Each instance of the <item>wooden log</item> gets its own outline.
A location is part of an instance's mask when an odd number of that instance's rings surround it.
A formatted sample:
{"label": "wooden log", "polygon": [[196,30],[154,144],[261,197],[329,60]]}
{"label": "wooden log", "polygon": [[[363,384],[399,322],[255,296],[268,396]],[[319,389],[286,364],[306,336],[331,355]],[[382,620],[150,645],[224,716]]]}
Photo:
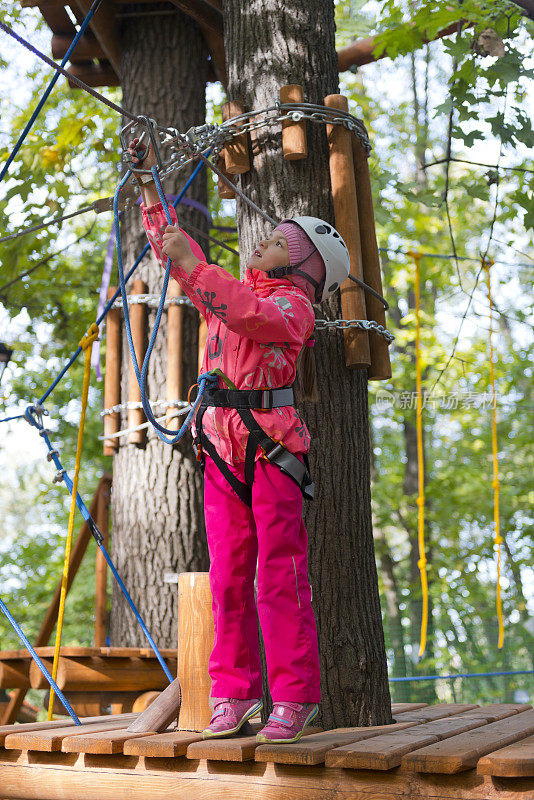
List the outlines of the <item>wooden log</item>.
{"label": "wooden log", "polygon": [[178,662],[177,675],[182,691],[182,701],[178,723],[178,730],[202,731],[210,722],[212,711],[209,703],[211,686],[211,681],[208,670],[208,664],[214,641],[214,626],[212,612],[212,598],[208,572],[193,572],[179,574],[178,587],[179,598],[178,611]]}
{"label": "wooden log", "polygon": [[133,704],[132,711],[140,714],[146,710],[162,693],[158,691],[150,691],[142,694],[138,696],[135,700]]}
{"label": "wooden log", "polygon": [[[142,364],[145,352],[145,334],[147,311],[145,304],[131,304],[130,309],[130,314],[132,337],[138,364]],[[137,380],[131,356],[129,362],[129,390],[128,399],[130,403],[141,403],[141,392]],[[142,408],[130,408],[128,412],[128,428],[137,427],[145,422],[145,416]],[[128,436],[128,442],[142,446],[145,442],[146,430],[131,432]],[[138,278],[132,281],[132,295],[145,294],[147,290],[147,284]]]}
{"label": "wooden log", "polygon": [[[72,584],[91,538],[91,532],[86,522],[84,521],[72,548],[69,566],[69,575],[67,585],[67,594]],[[36,647],[47,644],[55,626],[58,612],[61,589],[61,581],[56,588],[53,598],[45,616],[35,642]],[[27,688],[19,688],[12,694],[7,708],[2,718],[2,724],[6,725],[14,722],[25,698]],[[106,473],[100,480],[89,509],[92,519],[96,516],[100,492],[104,486],[109,490],[111,483],[111,475]],[[27,657],[27,651],[23,651]]]}
{"label": "wooden log", "polygon": [[[219,176],[218,179],[218,194],[221,199],[234,199],[236,195],[234,190]],[[224,147],[219,156],[217,163],[218,169],[230,180],[232,180],[232,176],[226,171],[225,162]]]}
{"label": "wooden log", "polygon": [[[78,60],[105,59],[106,57],[103,49],[97,40],[91,32],[86,31],[77,44],[73,56]],[[74,35],[58,34],[53,33],[51,41],[52,58],[56,60],[61,60],[66,54],[74,39]]]}
{"label": "wooden log", "polygon": [[[111,66],[108,62],[102,62],[99,64],[84,64],[72,63],[67,69],[67,71],[91,87],[110,86],[119,86],[121,82],[119,78]],[[73,89],[81,89],[77,84],[69,79],[68,82],[69,87]]]}
{"label": "wooden log", "polygon": [[[139,692],[135,691],[129,692],[116,692],[88,691],[86,692],[67,692],[65,696],[79,717],[102,716],[109,716],[139,711],[134,706],[139,696]],[[65,716],[67,712],[55,694],[53,713]],[[43,704],[43,708],[48,708],[48,698],[49,692],[47,692]]]}
{"label": "wooden log", "polygon": [[[96,554],[95,573],[95,622],[94,641],[95,647],[103,647],[106,643],[107,619],[107,563],[101,549],[99,547]],[[103,537],[103,545],[108,551],[109,536],[110,487],[103,487],[100,492],[97,509],[96,523]]]}
{"label": "wooden log", "polygon": [[166,730],[171,723],[178,718],[181,704],[181,691],[179,679],[177,678],[160,693],[152,701],[140,715],[128,728],[128,731],[144,733],[151,731],[160,732]]}
{"label": "wooden log", "polygon": [[485,725],[480,729],[459,735],[422,748],[403,757],[401,763],[402,769],[419,772],[452,774],[476,768],[478,760],[484,755],[526,738],[534,733],[534,709]]}
{"label": "wooden log", "polygon": [[[299,160],[307,157],[308,151],[307,146],[306,123],[304,120],[297,122],[286,120],[282,122],[282,144],[284,157],[289,160]],[[304,98],[303,87],[300,85],[293,84],[280,87],[279,98],[281,103],[295,103],[302,102]]]}
{"label": "wooden log", "polygon": [[[368,160],[364,147],[356,134],[351,135],[357,199],[363,274],[363,280],[379,294],[383,295],[380,260],[376,234],[373,203]],[[368,380],[386,380],[392,377],[388,344],[383,337],[374,332],[369,335],[371,363],[368,369]],[[387,324],[384,306],[372,293],[364,290],[367,318],[385,327]]]}
{"label": "wooden log", "polygon": [[[104,391],[104,406],[106,410],[120,404],[121,338],[121,313],[119,308],[109,310],[106,320],[106,345]],[[118,411],[111,414],[107,414],[103,417],[104,435],[116,433],[120,430],[120,415]],[[104,439],[103,448],[103,455],[112,455],[119,449],[119,438]],[[108,289],[107,296],[108,302],[114,294],[117,287],[113,286]]]}
{"label": "wooden log", "polygon": [[207,331],[208,333],[207,324],[205,318],[201,316],[200,318],[198,335],[199,339],[198,344],[198,373],[200,374],[202,367],[203,359],[207,341]]}
{"label": "wooden log", "polygon": [[[93,657],[76,659],[65,657],[61,655],[58,666],[57,683],[60,689],[73,692],[90,690],[92,688],[103,691],[136,691],[140,693],[144,691],[164,689],[168,682],[157,659],[133,659]],[[30,681],[32,688],[48,688],[48,684],[34,662],[30,668]],[[166,659],[170,671],[176,671],[176,660]],[[51,669],[52,660],[43,659],[46,667]]]}
{"label": "wooden log", "polygon": [[0,689],[17,689],[21,688],[30,689],[29,674],[29,662],[22,662],[19,660],[2,660],[0,663]]}
{"label": "wooden log", "polygon": [[[170,304],[167,311],[167,368],[166,399],[171,403],[177,400],[183,399],[183,381],[182,374],[183,352],[182,324],[183,316],[183,306]],[[180,409],[171,405],[167,407],[166,426],[169,430],[178,431],[181,425],[182,417],[175,415]],[[180,297],[183,293],[177,281],[171,280],[168,291],[168,297]]]}
{"label": "wooden log", "polygon": [[[331,184],[334,206],[336,228],[344,240],[350,255],[351,274],[363,281],[363,273],[357,201],[352,150],[351,133],[340,125],[327,124],[327,134],[330,152],[329,160]],[[348,368],[367,368],[371,365],[368,333],[354,328],[349,328],[344,331],[345,341],[345,363]],[[341,296],[342,318],[347,319],[366,319],[366,309],[363,288],[348,278],[341,286]],[[348,102],[346,96],[334,94],[326,96],[324,102],[326,106],[348,111]]]}
{"label": "wooden log", "polygon": [[[246,173],[250,168],[250,160],[247,134],[245,133],[234,138],[225,144],[224,150],[225,156],[225,170],[232,175]],[[240,102],[230,101],[222,105],[222,116],[224,122],[243,113],[243,106]]]}

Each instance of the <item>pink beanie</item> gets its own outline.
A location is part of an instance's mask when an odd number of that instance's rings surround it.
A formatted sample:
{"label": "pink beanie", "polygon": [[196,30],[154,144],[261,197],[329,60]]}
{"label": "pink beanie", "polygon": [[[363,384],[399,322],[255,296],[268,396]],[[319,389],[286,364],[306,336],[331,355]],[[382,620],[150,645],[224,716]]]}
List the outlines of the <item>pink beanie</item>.
{"label": "pink beanie", "polygon": [[310,255],[298,268],[319,283],[319,288],[316,290],[313,284],[298,274],[287,276],[294,284],[305,292],[312,304],[318,302],[323,290],[326,271],[322,257],[309,237],[297,223],[291,222],[282,222],[274,229],[281,232],[287,240],[289,253],[289,262],[292,267]]}

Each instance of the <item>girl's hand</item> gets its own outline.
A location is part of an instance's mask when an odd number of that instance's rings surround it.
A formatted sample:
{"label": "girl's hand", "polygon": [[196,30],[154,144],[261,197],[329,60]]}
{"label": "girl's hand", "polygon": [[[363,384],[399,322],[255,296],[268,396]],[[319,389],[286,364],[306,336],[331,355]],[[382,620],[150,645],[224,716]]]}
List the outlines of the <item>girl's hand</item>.
{"label": "girl's hand", "polygon": [[[156,166],[156,159],[150,142],[148,145],[139,144],[139,137],[135,137],[130,143],[128,147],[128,151],[134,165],[140,164],[138,165],[144,169],[150,169],[154,166]],[[144,157],[141,164],[138,154],[140,150],[144,155]]]}
{"label": "girl's hand", "polygon": [[163,243],[162,248],[162,252],[174,262],[179,265],[190,274],[190,273],[197,264],[198,260],[193,253],[186,237],[176,226],[167,225],[162,238]]}

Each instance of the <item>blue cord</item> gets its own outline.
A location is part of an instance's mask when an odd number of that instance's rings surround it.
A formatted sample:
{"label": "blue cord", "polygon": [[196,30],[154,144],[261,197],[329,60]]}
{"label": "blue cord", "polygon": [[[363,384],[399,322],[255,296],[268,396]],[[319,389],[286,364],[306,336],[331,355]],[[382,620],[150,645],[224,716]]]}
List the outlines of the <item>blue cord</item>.
{"label": "blue cord", "polygon": [[52,688],[60,700],[66,710],[76,725],[81,725],[81,722],[64,695],[55,682],[24,633],[22,629],[16,621],[1,598],[0,599],[0,609],[4,614],[17,634],[19,638],[31,655],[33,659],[37,664],[41,672]]}
{"label": "blue cord", "polygon": [[[102,535],[91,516],[81,496],[77,492],[76,504],[82,515],[88,524],[90,529],[124,596],[130,606],[169,682],[174,680],[160,652],[124,584],[103,543]],[[64,469],[57,452],[52,445],[45,429],[34,417],[35,407],[29,406],[26,411],[26,418],[30,424],[38,429],[49,450],[49,456],[59,471],[69,491],[72,496],[73,483]]]}
{"label": "blue cord", "polygon": [[[42,108],[47,100],[61,73],[56,72],[50,82],[42,97],[14,147],[9,157],[0,174],[0,181],[2,181]],[[61,67],[65,66],[78,43],[80,39],[83,35],[91,19],[103,0],[94,0],[94,1],[87,15],[83,21],[78,31],[61,62]]]}
{"label": "blue cord", "polygon": [[[156,430],[158,437],[167,444],[176,444],[189,428],[197,409],[201,402],[207,382],[213,384],[217,382],[218,378],[210,373],[201,373],[198,377],[199,390],[196,399],[183,424],[178,432],[167,429],[158,423],[155,418],[147,396],[146,385],[150,359],[155,343],[163,311],[170,275],[171,259],[167,258],[163,287],[153,329],[142,366],[140,371],[133,342],[123,269],[122,251],[118,210],[119,193],[132,174],[129,169],[118,185],[114,195],[113,203],[115,234],[119,281],[123,304],[124,321],[130,353],[141,395],[142,405],[147,418]],[[168,223],[172,225],[169,208],[159,180],[157,168],[153,167],[152,172]],[[197,166],[179,194],[174,204],[177,205],[203,165],[202,161]]]}
{"label": "blue cord", "polygon": [[522,670],[520,671],[488,672],[478,673],[464,673],[445,675],[416,676],[400,677],[390,678],[389,682],[419,681],[424,680],[451,679],[462,677],[478,677],[527,674],[534,674],[534,670]]}

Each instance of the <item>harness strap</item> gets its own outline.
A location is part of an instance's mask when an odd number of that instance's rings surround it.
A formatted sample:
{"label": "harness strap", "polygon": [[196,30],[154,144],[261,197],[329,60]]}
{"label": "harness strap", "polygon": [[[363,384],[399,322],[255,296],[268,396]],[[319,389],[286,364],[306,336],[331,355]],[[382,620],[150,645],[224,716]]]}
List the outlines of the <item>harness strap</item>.
{"label": "harness strap", "polygon": [[290,387],[286,387],[278,389],[261,389],[241,390],[223,389],[207,387],[205,397],[207,405],[211,405],[219,407],[230,407],[238,409],[248,409],[253,408],[259,410],[269,410],[279,407],[293,405],[294,401],[293,389]]}

